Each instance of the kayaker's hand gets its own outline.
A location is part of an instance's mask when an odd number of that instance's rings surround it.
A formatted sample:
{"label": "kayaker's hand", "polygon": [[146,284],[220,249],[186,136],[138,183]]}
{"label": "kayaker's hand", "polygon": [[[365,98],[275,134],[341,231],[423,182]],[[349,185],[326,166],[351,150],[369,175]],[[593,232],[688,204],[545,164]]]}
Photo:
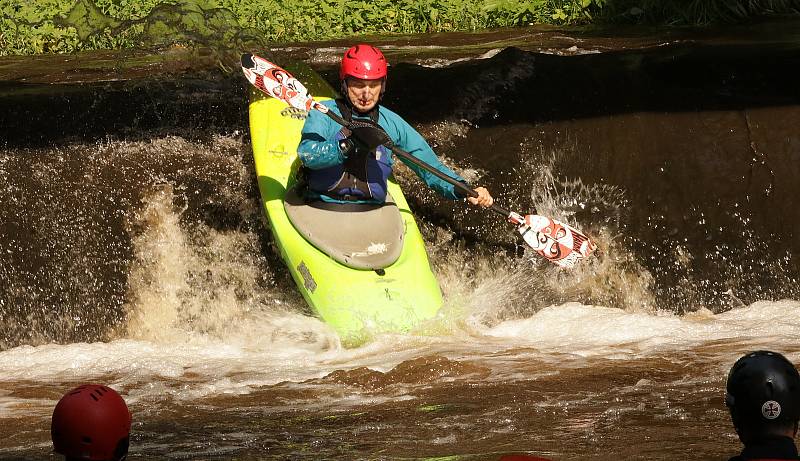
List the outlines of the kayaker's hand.
{"label": "kayaker's hand", "polygon": [[350,129],[352,133],[352,139],[360,144],[368,150],[371,151],[382,145],[391,145],[392,141],[386,131],[376,123],[371,120],[354,120],[351,124]]}
{"label": "kayaker's hand", "polygon": [[478,197],[467,197],[468,202],[473,205],[480,206],[485,208],[492,207],[494,200],[486,188],[482,187],[478,187],[474,189],[478,193]]}

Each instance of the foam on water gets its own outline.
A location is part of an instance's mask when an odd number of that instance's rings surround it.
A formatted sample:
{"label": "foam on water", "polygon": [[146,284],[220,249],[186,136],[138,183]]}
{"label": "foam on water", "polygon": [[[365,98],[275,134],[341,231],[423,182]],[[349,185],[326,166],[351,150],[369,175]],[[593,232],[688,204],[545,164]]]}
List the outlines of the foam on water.
{"label": "foam on water", "polygon": [[[564,272],[530,257],[499,253],[489,248],[469,249],[448,230],[420,221],[426,229],[430,258],[446,298],[441,315],[410,335],[382,335],[360,348],[344,350],[332,329],[311,315],[293,286],[278,283],[285,275],[283,265],[266,262],[255,231],[230,227],[214,228],[201,220],[187,219],[185,190],[167,183],[147,188],[140,207],[126,221],[134,255],[128,273],[124,324],[114,329],[106,342],[20,346],[0,352],[0,412],[4,415],[44,415],[55,402],[36,392],[18,396],[4,389],[20,382],[62,387],[85,381],[102,381],[122,391],[130,403],[155,400],[192,401],[213,396],[246,394],[284,382],[299,386],[337,371],[364,367],[386,373],[405,362],[434,355],[477,364],[491,371],[486,379],[507,379],[520,370],[505,366],[511,361],[559,362],[550,372],[590,359],[635,359],[691,349],[713,341],[737,344],[740,349],[790,346],[800,331],[797,301],[763,301],[715,316],[705,309],[683,316],[655,311],[647,271],[628,262],[622,271],[623,252],[615,251],[616,258],[600,258],[576,271]],[[407,397],[402,389],[378,396],[338,389],[329,400],[307,403],[311,405],[346,405]],[[261,210],[249,209],[242,190],[230,190],[222,183],[220,197],[240,207],[249,224]],[[163,143],[122,145],[137,152],[151,148],[164,155],[175,142],[184,151],[183,141],[168,140]],[[536,209],[556,210],[555,198],[540,201]],[[614,242],[600,233],[595,236],[606,249]],[[222,139],[222,145],[238,148],[236,139]],[[337,387],[337,383],[318,383],[314,386]],[[236,170],[243,178],[249,172]]]}
{"label": "foam on water", "polygon": [[583,356],[602,356],[624,353],[632,357],[651,354],[666,350],[679,350],[715,341],[722,341],[758,344],[789,345],[800,332],[800,317],[796,316],[800,303],[796,301],[786,300],[777,302],[761,301],[746,307],[715,315],[705,310],[682,316],[664,312],[653,313],[627,312],[619,309],[570,303],[543,309],[528,319],[507,321],[487,330],[486,335],[507,339],[521,345],[533,346],[542,351],[565,352]]}
{"label": "foam on water", "polygon": [[491,363],[490,355],[499,351],[525,350],[522,354],[545,360],[552,354],[592,357],[638,358],[691,348],[712,342],[738,343],[743,349],[769,346],[774,348],[789,347],[800,333],[799,301],[762,301],[744,308],[717,315],[705,312],[684,316],[663,313],[649,314],[575,303],[547,307],[527,318],[507,321],[481,331],[457,332],[450,336],[386,335],[360,348],[348,350],[290,339],[292,335],[274,335],[281,329],[324,331],[326,327],[314,318],[288,313],[270,318],[254,319],[240,323],[242,334],[223,339],[197,335],[184,342],[174,339],[164,342],[124,339],[104,343],[28,346],[17,347],[0,353],[0,375],[4,381],[77,381],[113,376],[118,387],[136,387],[156,379],[202,382],[173,393],[176,398],[192,399],[211,394],[246,393],[256,387],[287,381],[297,382],[323,376],[335,370],[364,366],[385,372],[405,360],[424,355],[441,354],[460,359],[475,359]]}
{"label": "foam on water", "polygon": [[[156,188],[145,200],[145,205],[131,220],[135,258],[129,279],[128,323],[108,342],[22,346],[0,352],[0,381],[38,381],[69,382],[102,379],[140,399],[159,394],[178,399],[196,399],[208,395],[248,393],[261,386],[319,378],[335,371],[365,367],[384,372],[414,358],[437,354],[457,360],[473,360],[494,368],[492,355],[501,352],[547,361],[554,356],[635,358],[698,346],[713,340],[749,344],[789,345],[800,333],[797,301],[765,301],[717,315],[705,310],[682,316],[653,310],[644,285],[614,279],[610,274],[623,273],[605,260],[570,274],[553,268],[499,254],[474,254],[440,234],[428,250],[447,300],[440,316],[411,335],[384,335],[358,349],[343,349],[332,329],[307,313],[302,298],[256,284],[265,268],[250,234],[210,229],[198,224],[190,227],[180,221],[185,210],[175,208],[176,194],[170,186]],[[568,299],[584,285],[614,285],[624,309],[570,302],[542,305],[536,293],[568,286],[563,295]]]}

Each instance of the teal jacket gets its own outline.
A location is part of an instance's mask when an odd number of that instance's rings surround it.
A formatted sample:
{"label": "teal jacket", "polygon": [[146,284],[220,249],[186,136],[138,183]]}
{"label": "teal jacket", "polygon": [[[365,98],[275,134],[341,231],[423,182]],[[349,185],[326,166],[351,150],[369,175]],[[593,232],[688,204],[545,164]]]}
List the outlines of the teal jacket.
{"label": "teal jacket", "polygon": [[[342,138],[342,127],[320,111],[311,110],[304,125],[298,150],[299,159],[308,168],[309,189],[327,201],[339,201],[325,195],[327,187],[338,181],[343,169],[342,165],[345,160],[338,141]],[[466,183],[464,179],[445,166],[441,162],[423,137],[401,117],[387,108],[380,105],[378,123],[388,134],[396,146],[458,181]],[[379,148],[374,159],[368,167],[368,180],[375,200],[382,201],[385,197],[386,181],[391,172],[393,158],[386,150]],[[442,196],[449,199],[460,199],[465,198],[451,184],[438,178],[431,173],[401,158],[426,184]],[[329,100],[322,103],[336,114],[341,115],[335,101]]]}

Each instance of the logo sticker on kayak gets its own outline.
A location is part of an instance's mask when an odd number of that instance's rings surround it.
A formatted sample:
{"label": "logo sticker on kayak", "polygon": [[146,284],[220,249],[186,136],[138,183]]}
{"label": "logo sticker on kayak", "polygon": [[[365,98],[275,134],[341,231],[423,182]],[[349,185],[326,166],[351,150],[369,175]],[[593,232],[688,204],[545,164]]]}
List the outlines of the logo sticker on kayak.
{"label": "logo sticker on kayak", "polygon": [[302,275],[304,282],[304,287],[313,293],[317,287],[317,285],[305,263],[301,262],[297,267],[298,271]]}
{"label": "logo sticker on kayak", "polygon": [[308,116],[308,111],[300,109],[293,107],[287,107],[280,112],[281,116],[288,117],[300,120],[305,120]]}

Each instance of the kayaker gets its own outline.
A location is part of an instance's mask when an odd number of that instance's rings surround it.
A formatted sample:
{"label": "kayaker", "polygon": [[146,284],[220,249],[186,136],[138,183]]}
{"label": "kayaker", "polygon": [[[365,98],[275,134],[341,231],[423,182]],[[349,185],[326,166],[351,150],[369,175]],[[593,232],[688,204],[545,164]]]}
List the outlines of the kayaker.
{"label": "kayaker", "polygon": [[[305,167],[304,174],[308,188],[307,197],[332,202],[384,202],[387,192],[387,179],[391,172],[393,160],[390,150],[382,145],[391,143],[458,181],[465,182],[460,176],[442,164],[424,138],[402,118],[378,103],[386,90],[387,62],[381,51],[371,45],[361,44],[349,48],[342,57],[340,73],[342,99],[322,102],[346,120],[359,122],[359,127],[352,130],[343,127],[318,111],[311,111],[304,125],[298,151],[299,157]],[[454,199],[464,198],[452,185],[421,168],[401,159],[429,186],[445,198]],[[477,197],[466,198],[473,205],[488,207],[492,205],[493,198],[485,187],[476,187]]]}
{"label": "kayaker", "polygon": [[129,446],[129,437],[131,426],[131,415],[123,398],[115,391],[107,386],[91,384],[86,384],[71,390],[60,399],[53,412],[51,426],[51,436],[55,452],[65,456],[65,461],[82,460],[109,461],[120,461],[126,458]]}
{"label": "kayaker", "polygon": [[725,403],[729,410],[734,427],[744,447],[740,455],[733,457],[730,461],[781,460],[798,460],[798,453],[794,440],[798,430],[798,420],[800,420],[800,377],[796,368],[782,354],[766,351],[756,351],[741,357],[730,370],[727,381]]}

